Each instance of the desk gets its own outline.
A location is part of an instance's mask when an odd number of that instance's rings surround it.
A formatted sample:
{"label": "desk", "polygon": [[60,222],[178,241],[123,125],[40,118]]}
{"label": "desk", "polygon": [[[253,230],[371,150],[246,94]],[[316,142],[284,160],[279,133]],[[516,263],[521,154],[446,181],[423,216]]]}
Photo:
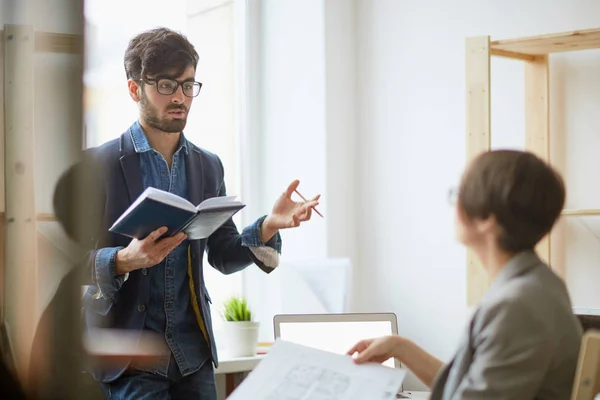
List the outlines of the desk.
{"label": "desk", "polygon": [[401,392],[406,395],[410,395],[410,399],[422,400],[426,400],[429,399],[431,393],[426,391],[403,391],[405,392]]}
{"label": "desk", "polygon": [[215,370],[215,374],[223,374],[225,377],[225,383],[226,387],[225,394],[227,398],[236,388],[236,376],[237,374],[251,371],[266,355],[257,355],[250,357],[243,357],[219,360],[219,367]]}
{"label": "desk", "polygon": [[219,360],[219,367],[215,370],[215,374],[226,374],[243,372],[247,372],[252,370],[265,356],[263,355],[258,355],[250,357],[242,357],[229,359],[225,359]]}

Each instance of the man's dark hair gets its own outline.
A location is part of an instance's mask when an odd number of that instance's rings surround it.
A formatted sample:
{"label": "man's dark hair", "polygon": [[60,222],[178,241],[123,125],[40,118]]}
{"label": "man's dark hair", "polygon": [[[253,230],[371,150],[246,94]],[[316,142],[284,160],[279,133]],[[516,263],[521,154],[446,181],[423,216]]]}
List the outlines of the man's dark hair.
{"label": "man's dark hair", "polygon": [[561,176],[546,163],[532,153],[513,150],[497,150],[484,153],[475,159],[463,177],[459,191],[458,203],[469,219],[484,219],[493,214],[499,226],[499,245],[503,250],[514,253],[533,249],[536,245],[552,228],[561,213],[565,199],[565,187]]}
{"label": "man's dark hair", "polygon": [[167,28],[157,28],[139,34],[130,41],[125,53],[124,63],[127,79],[132,79],[137,80],[155,76],[165,73],[168,69],[172,78],[181,75],[189,65],[196,69],[199,57],[194,47],[187,39],[184,35]]}

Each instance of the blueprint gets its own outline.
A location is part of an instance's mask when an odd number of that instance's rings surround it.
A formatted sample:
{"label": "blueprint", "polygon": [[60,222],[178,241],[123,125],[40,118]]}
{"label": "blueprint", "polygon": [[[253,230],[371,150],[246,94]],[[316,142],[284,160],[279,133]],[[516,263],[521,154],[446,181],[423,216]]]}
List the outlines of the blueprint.
{"label": "blueprint", "polygon": [[350,356],[335,354],[283,341],[277,340],[267,355],[227,400],[357,400],[390,400],[395,399],[405,375],[405,370],[388,368],[379,364],[355,365]]}

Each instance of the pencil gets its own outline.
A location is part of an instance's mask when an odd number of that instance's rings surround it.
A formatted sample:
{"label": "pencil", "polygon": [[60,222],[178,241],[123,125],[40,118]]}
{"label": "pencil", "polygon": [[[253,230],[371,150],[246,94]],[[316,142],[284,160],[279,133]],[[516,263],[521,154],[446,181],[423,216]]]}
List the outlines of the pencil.
{"label": "pencil", "polygon": [[[295,194],[296,193],[301,197],[303,201],[307,202],[308,200],[297,190],[295,190]],[[325,217],[315,208],[317,207],[312,207],[315,212],[320,216],[323,218]]]}

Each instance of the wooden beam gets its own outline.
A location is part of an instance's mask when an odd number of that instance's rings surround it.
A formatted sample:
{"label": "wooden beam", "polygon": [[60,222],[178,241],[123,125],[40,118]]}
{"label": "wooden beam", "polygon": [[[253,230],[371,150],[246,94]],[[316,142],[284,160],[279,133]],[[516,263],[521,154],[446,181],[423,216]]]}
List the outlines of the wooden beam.
{"label": "wooden beam", "polygon": [[[0,212],[5,213],[5,139],[4,102],[4,58],[5,46],[4,31],[0,29],[0,104],[2,104],[0,111]],[[5,312],[5,286],[6,284],[4,262],[4,246],[5,242],[4,229],[4,225],[0,226],[0,321],[4,321]]]}
{"label": "wooden beam", "polygon": [[[55,53],[78,54],[82,54],[84,49],[84,36],[79,34],[69,34],[49,32],[35,32],[34,35],[35,40],[34,47],[36,52],[45,53]],[[4,30],[0,29],[0,37],[3,37]]]}
{"label": "wooden beam", "polygon": [[[36,221],[41,222],[54,222],[58,221],[55,215],[50,213],[37,213],[36,217]],[[0,224],[4,225],[6,221],[5,214],[4,212],[0,212]]]}
{"label": "wooden beam", "polygon": [[508,51],[499,49],[495,49],[491,48],[490,52],[492,56],[497,56],[514,59],[525,61],[531,61],[535,60],[535,55],[520,53],[512,51]]}
{"label": "wooden beam", "polygon": [[56,217],[52,214],[48,213],[38,213],[36,217],[36,220],[40,222],[55,222],[57,221]]}
{"label": "wooden beam", "polygon": [[480,154],[491,149],[491,136],[490,99],[490,67],[489,36],[486,36],[467,39],[466,58],[466,98],[467,162],[470,162],[474,158]]}
{"label": "wooden beam", "polygon": [[593,49],[600,49],[600,28],[589,29],[528,37],[504,40],[499,40],[491,42],[492,49],[534,55],[546,55],[551,53]]}
{"label": "wooden beam", "polygon": [[45,32],[35,32],[35,51],[38,52],[60,53],[79,54],[83,53],[84,42],[83,35]]}
{"label": "wooden beam", "polygon": [[562,215],[567,216],[600,216],[600,209],[566,209],[562,211]]}
{"label": "wooden beam", "polygon": [[4,102],[5,116],[5,176],[6,196],[5,211],[6,215],[4,265],[7,285],[5,289],[6,319],[9,325],[16,361],[17,371],[22,379],[27,375],[36,316],[37,292],[37,236],[34,191],[34,132],[33,128],[34,86],[34,35],[32,26],[16,26],[6,25],[4,33],[4,88],[5,98],[11,101]]}
{"label": "wooden beam", "polygon": [[[548,163],[550,162],[550,149],[549,144],[550,140],[549,119],[549,67],[547,54],[540,56],[536,56],[534,60],[525,62],[525,120],[526,150],[535,154]],[[536,248],[538,255],[547,263],[551,266],[551,246],[550,233],[542,239]]]}
{"label": "wooden beam", "polygon": [[[491,150],[491,139],[490,80],[490,59],[489,36],[467,38],[466,43],[466,145],[467,163],[483,152]],[[477,303],[489,286],[489,281],[486,273],[473,252],[467,249],[467,304],[471,306]]]}

